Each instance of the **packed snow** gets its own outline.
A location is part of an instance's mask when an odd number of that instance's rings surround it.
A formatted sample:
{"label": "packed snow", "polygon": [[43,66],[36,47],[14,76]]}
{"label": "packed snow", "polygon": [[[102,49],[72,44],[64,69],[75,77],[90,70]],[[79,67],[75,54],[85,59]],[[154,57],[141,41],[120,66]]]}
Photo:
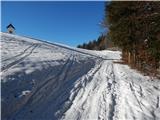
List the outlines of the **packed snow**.
{"label": "packed snow", "polygon": [[160,80],[156,78],[152,78],[132,69],[126,65],[118,63],[121,58],[121,52],[117,51],[110,51],[106,50],[102,51],[92,51],[69,47],[64,45],[51,43],[44,41],[32,38],[19,36],[6,33],[1,33],[1,102],[2,110],[1,116],[3,120],[81,120],[160,120]]}

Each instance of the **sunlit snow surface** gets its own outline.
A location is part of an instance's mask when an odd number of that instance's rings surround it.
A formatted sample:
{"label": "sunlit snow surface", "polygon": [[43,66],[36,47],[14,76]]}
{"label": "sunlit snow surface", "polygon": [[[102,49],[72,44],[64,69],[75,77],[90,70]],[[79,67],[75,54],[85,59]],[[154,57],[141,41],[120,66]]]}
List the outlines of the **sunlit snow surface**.
{"label": "sunlit snow surface", "polygon": [[34,39],[5,33],[1,33],[1,90],[2,120],[55,120],[59,119],[66,120],[160,120],[160,80],[156,79],[152,79],[148,76],[144,76],[135,70],[132,70],[126,65],[115,63],[112,61],[119,61],[121,52],[115,51],[92,51],[73,48],[58,44],[54,44]]}

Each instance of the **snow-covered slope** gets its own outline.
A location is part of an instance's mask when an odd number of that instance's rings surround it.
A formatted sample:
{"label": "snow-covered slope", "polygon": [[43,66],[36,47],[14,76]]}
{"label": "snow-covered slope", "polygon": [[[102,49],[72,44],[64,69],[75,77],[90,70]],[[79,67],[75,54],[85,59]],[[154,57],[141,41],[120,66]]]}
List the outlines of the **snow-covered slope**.
{"label": "snow-covered slope", "polygon": [[112,62],[120,59],[120,52],[116,51],[92,51],[73,48],[58,44],[54,44],[30,38],[13,35],[5,33],[1,33],[1,91],[2,119],[7,120],[54,120],[58,119],[73,120],[134,120],[160,120],[160,80],[156,79],[152,80],[148,77],[142,75],[134,70],[132,70],[126,65],[117,64],[117,63]]}

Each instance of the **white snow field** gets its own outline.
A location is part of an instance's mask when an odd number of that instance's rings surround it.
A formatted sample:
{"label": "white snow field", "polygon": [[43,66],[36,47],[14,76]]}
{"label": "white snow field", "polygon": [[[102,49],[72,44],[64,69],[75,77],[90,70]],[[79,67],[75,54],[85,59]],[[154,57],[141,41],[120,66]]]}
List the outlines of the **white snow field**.
{"label": "white snow field", "polygon": [[121,58],[121,52],[117,51],[92,51],[68,47],[64,45],[56,44],[30,38],[13,35],[6,33],[1,33],[1,107],[2,105],[1,114],[1,119],[4,120],[160,120],[160,80],[155,78],[151,79],[151,78],[131,69],[126,65],[119,64],[113,61],[119,61]]}

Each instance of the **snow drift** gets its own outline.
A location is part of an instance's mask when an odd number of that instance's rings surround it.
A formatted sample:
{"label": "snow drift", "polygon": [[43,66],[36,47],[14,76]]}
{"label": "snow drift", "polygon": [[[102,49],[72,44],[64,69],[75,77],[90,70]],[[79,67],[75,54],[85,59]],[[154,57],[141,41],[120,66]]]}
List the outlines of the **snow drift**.
{"label": "snow drift", "polygon": [[31,38],[18,36],[5,33],[1,33],[1,95],[2,115],[2,119],[7,120],[54,120],[58,119],[73,120],[141,120],[160,120],[160,80],[154,79],[153,81],[149,76],[144,76],[134,70],[132,70],[126,65],[117,64],[113,62],[120,59],[120,51],[92,51],[73,48],[58,44],[55,44]]}

